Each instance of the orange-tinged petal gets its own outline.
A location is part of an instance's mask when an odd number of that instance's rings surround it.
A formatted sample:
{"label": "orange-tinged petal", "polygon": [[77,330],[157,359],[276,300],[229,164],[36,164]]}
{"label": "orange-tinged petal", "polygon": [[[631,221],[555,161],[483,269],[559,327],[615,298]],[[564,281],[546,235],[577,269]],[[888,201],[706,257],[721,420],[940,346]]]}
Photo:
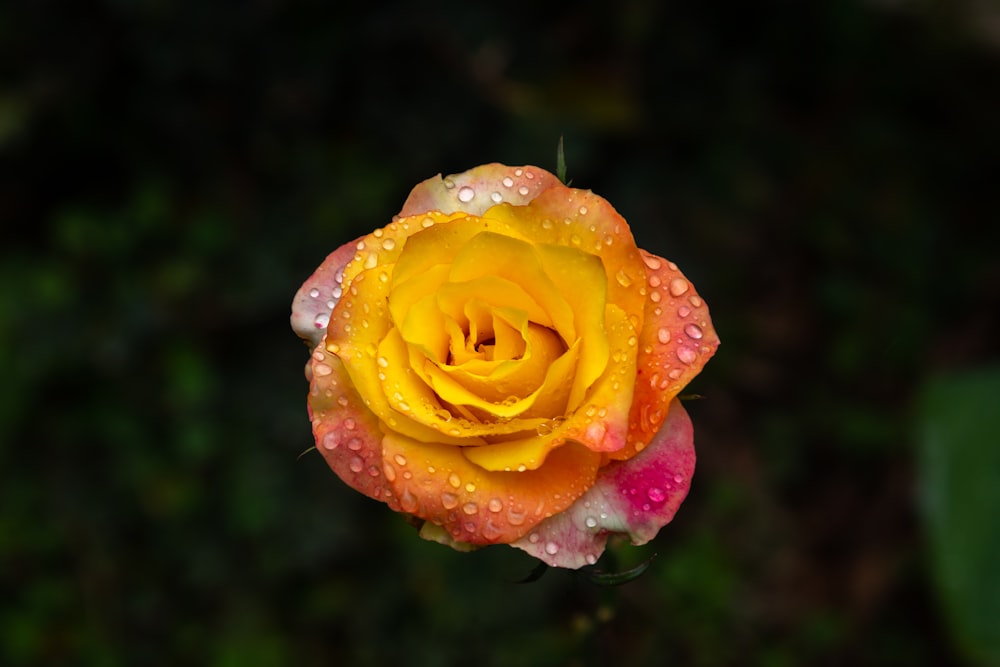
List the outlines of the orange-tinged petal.
{"label": "orange-tinged petal", "polygon": [[400,216],[411,216],[430,211],[440,211],[448,213],[463,211],[473,215],[481,215],[484,211],[498,203],[504,202],[519,206],[528,203],[546,189],[563,186],[553,174],[535,167],[514,167],[493,163],[474,168],[462,173],[442,178],[440,174],[421,183],[412,190],[401,211]]}
{"label": "orange-tinged petal", "polygon": [[396,429],[409,436],[424,440],[463,444],[463,440],[436,431],[415,421],[405,411],[394,410],[383,390],[380,375],[384,375],[384,368],[393,365],[408,365],[408,358],[387,358],[380,356],[380,344],[393,329],[386,304],[390,279],[382,280],[382,274],[391,273],[392,265],[365,271],[355,277],[333,312],[328,330],[326,349],[335,354],[342,360],[351,380],[369,409],[392,429]]}
{"label": "orange-tinged petal", "polygon": [[635,545],[646,544],[671,519],[688,492],[695,465],[692,424],[679,400],[674,400],[669,406],[666,420],[647,448],[629,460],[613,463],[601,469],[594,485],[566,511],[541,523],[524,537],[512,544],[552,566],[575,569],[595,562],[603,551],[609,535],[613,533],[626,534]]}
{"label": "orange-tinged petal", "polygon": [[309,365],[311,382],[308,404],[316,446],[334,472],[348,485],[370,497],[384,502],[398,512],[399,506],[384,476],[382,459],[381,434],[377,417],[366,408],[339,359],[325,349],[325,345],[319,345],[313,352]]}
{"label": "orange-tinged petal", "polygon": [[593,484],[597,474],[600,455],[577,445],[566,445],[551,453],[547,464],[538,470],[522,472],[492,472],[483,470],[466,459],[461,448],[417,441],[395,433],[387,433],[382,442],[385,477],[392,486],[400,506],[404,511],[444,527],[456,542],[476,544],[508,543],[524,535],[536,524],[566,509]]}
{"label": "orange-tinged petal", "polygon": [[719,338],[712,325],[707,306],[690,281],[686,279],[672,262],[642,251],[643,258],[647,273],[646,324],[639,338],[635,394],[632,403],[627,447],[619,452],[611,453],[611,458],[627,458],[646,444],[658,431],[671,401],[701,370],[718,348]]}
{"label": "orange-tinged petal", "polygon": [[546,243],[575,248],[599,256],[604,266],[608,280],[607,301],[620,305],[627,313],[637,316],[633,324],[638,331],[642,325],[645,268],[627,223],[607,201],[589,191],[563,187],[554,187],[541,192],[528,206],[514,207],[501,205],[488,210],[484,215],[485,219],[503,223],[507,229],[504,233],[521,236],[535,243]]}

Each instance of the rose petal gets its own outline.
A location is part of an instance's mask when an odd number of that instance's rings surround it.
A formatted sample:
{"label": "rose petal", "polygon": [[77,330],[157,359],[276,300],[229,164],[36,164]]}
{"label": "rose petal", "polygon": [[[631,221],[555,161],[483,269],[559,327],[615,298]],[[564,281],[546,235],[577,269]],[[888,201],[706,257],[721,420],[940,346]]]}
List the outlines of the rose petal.
{"label": "rose petal", "polygon": [[294,331],[314,348],[318,345],[325,334],[332,310],[341,297],[342,289],[342,273],[345,266],[354,256],[357,241],[353,241],[342,246],[329,255],[309,278],[301,286],[294,297],[290,321]]}
{"label": "rose petal", "polygon": [[331,469],[348,485],[370,497],[387,503],[391,509],[398,511],[399,506],[383,474],[381,438],[378,419],[370,410],[366,409],[339,359],[326,351],[325,345],[319,345],[313,352],[309,366],[311,382],[308,404],[317,450],[323,455]]}
{"label": "rose petal", "polygon": [[644,544],[653,538],[663,526],[670,522],[688,491],[695,464],[692,424],[680,401],[674,399],[662,428],[645,449],[630,460],[613,463],[601,469],[594,485],[567,510],[542,522],[524,537],[511,544],[552,566],[575,569],[595,562],[602,553],[610,533],[626,533],[635,545]]}
{"label": "rose petal", "polygon": [[596,477],[600,455],[571,443],[552,452],[544,468],[523,472],[488,472],[469,462],[463,455],[463,448],[421,442],[390,432],[383,439],[384,472],[403,510],[445,528],[456,542],[475,544],[506,543],[519,538],[540,522],[563,511],[590,487]]}
{"label": "rose petal", "polygon": [[462,211],[472,215],[480,215],[489,208],[502,202],[520,206],[528,203],[546,189],[562,185],[555,176],[536,167],[512,167],[495,163],[480,166],[462,173],[442,178],[440,174],[424,181],[413,189],[400,212],[400,216],[416,215],[429,211],[441,211],[447,213]]}
{"label": "rose petal", "polygon": [[657,433],[671,401],[699,372],[716,351],[720,341],[712,325],[707,306],[694,287],[680,272],[674,263],[641,250],[647,272],[646,323],[639,339],[638,371],[630,418],[630,428],[625,449],[609,455],[615,459],[629,458]]}

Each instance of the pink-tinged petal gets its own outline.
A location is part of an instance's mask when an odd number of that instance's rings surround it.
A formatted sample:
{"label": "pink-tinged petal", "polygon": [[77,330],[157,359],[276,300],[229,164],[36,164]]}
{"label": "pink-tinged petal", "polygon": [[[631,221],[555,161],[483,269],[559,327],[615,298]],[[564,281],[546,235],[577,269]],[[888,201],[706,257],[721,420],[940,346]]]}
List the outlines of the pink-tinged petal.
{"label": "pink-tinged petal", "polygon": [[315,348],[319,343],[325,334],[332,311],[342,295],[343,268],[355,257],[356,240],[342,246],[329,255],[299,289],[293,300],[291,318],[291,326],[300,337],[309,342],[311,348]]}
{"label": "pink-tinged petal", "polygon": [[634,545],[645,544],[654,537],[663,526],[670,522],[688,492],[695,465],[692,424],[680,401],[674,400],[660,430],[646,448],[630,460],[613,463],[601,469],[594,485],[567,510],[540,523],[526,535],[512,544],[552,566],[575,569],[596,562],[604,550],[608,538],[613,532],[628,535]]}
{"label": "pink-tinged petal", "polygon": [[440,174],[422,182],[411,191],[400,212],[399,216],[412,216],[431,211],[450,213],[459,211],[478,216],[493,206],[504,202],[518,206],[527,204],[545,190],[556,186],[563,187],[558,178],[546,171],[532,166],[512,167],[492,162],[462,173],[442,178]]}
{"label": "pink-tinged petal", "polygon": [[320,344],[314,350],[306,373],[311,379],[308,407],[317,449],[323,456],[332,470],[348,485],[367,496],[384,502],[396,512],[400,507],[383,472],[381,433],[378,419],[365,405],[354,388],[340,359],[326,350],[326,345]]}
{"label": "pink-tinged petal", "polygon": [[685,278],[674,263],[640,250],[646,270],[645,325],[639,337],[636,384],[629,419],[630,427],[625,448],[608,456],[613,459],[626,459],[643,448],[658,431],[673,399],[699,372],[716,351],[720,342],[710,318],[707,305],[697,293],[693,284]]}

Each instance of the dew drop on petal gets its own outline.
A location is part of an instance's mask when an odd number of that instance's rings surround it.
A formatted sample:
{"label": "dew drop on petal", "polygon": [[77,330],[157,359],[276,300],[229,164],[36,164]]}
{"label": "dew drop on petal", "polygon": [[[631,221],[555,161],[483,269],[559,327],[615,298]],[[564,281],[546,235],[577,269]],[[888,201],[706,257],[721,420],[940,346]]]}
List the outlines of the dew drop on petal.
{"label": "dew drop on petal", "polygon": [[330,315],[329,313],[320,313],[315,317],[314,324],[317,329],[323,329],[327,327],[329,323]]}
{"label": "dew drop on petal", "polygon": [[697,352],[693,349],[689,347],[681,347],[677,349],[676,354],[679,360],[686,364],[691,364],[697,359]]}
{"label": "dew drop on petal", "polygon": [[527,196],[530,191],[528,187],[523,185],[518,188],[518,190],[519,194],[523,196]]}
{"label": "dew drop on petal", "polygon": [[320,363],[315,365],[313,370],[316,375],[321,377],[331,375],[333,371],[332,367],[324,363]]}
{"label": "dew drop on petal", "polygon": [[347,448],[353,451],[359,451],[362,447],[363,443],[358,437],[354,437],[347,441]]}
{"label": "dew drop on petal", "polygon": [[475,515],[478,511],[478,505],[473,502],[467,502],[462,507],[462,511],[467,515]]}
{"label": "dew drop on petal", "polygon": [[633,282],[631,277],[622,269],[616,273],[616,279],[618,283],[624,287],[629,287]]}
{"label": "dew drop on petal", "polygon": [[701,328],[695,324],[691,323],[685,326],[685,332],[690,338],[695,339],[701,339],[703,336],[703,332]]}
{"label": "dew drop on petal", "polygon": [[597,527],[598,523],[597,519],[592,516],[587,516],[585,520],[585,524],[588,528],[593,529]]}
{"label": "dew drop on petal", "polygon": [[665,327],[661,327],[657,333],[657,340],[662,344],[666,344],[670,342],[671,336],[669,329]]}
{"label": "dew drop on petal", "polygon": [[461,485],[461,480],[459,476],[455,473],[451,473],[448,478],[448,482],[452,487],[458,489]]}
{"label": "dew drop on petal", "polygon": [[326,434],[323,438],[322,443],[323,447],[329,450],[333,450],[337,448],[339,444],[339,435],[335,430]]}
{"label": "dew drop on petal", "polygon": [[513,186],[514,182],[512,178],[508,176],[502,179],[502,183],[505,187],[509,188]]}
{"label": "dew drop on petal", "polygon": [[500,192],[493,192],[490,197],[492,201],[496,203],[500,203],[502,200],[502,196]]}
{"label": "dew drop on petal", "polygon": [[360,473],[364,466],[363,460],[357,456],[353,456],[349,463],[349,468],[352,472],[356,473]]}
{"label": "dew drop on petal", "polygon": [[488,508],[490,512],[496,513],[501,511],[503,507],[503,502],[498,498],[492,498],[488,504]]}
{"label": "dew drop on petal", "polygon": [[687,292],[689,288],[687,281],[681,278],[674,278],[669,285],[669,290],[672,295],[676,297],[680,296]]}
{"label": "dew drop on petal", "polygon": [[444,508],[449,510],[457,507],[458,503],[458,497],[454,494],[447,492],[441,493],[441,501]]}
{"label": "dew drop on petal", "polygon": [[314,298],[318,298],[320,295],[320,290],[316,288],[312,288],[309,293],[310,297]]}
{"label": "dew drop on petal", "polygon": [[647,266],[652,270],[658,270],[662,267],[660,260],[655,257],[647,255],[643,257],[643,260]]}
{"label": "dew drop on petal", "polygon": [[665,492],[661,489],[657,487],[650,487],[647,491],[647,496],[651,501],[656,502],[662,502],[665,498]]}
{"label": "dew drop on petal", "polygon": [[382,241],[382,248],[387,251],[391,251],[395,248],[396,244],[394,239],[390,238],[387,238]]}
{"label": "dew drop on petal", "polygon": [[396,464],[400,466],[404,466],[407,464],[407,460],[404,455],[400,454],[396,454],[394,457]]}
{"label": "dew drop on petal", "polygon": [[547,554],[551,555],[555,555],[559,550],[559,546],[554,542],[548,542],[545,546],[545,550]]}
{"label": "dew drop on petal", "polygon": [[467,186],[464,186],[458,190],[458,198],[460,202],[466,203],[472,200],[475,196],[475,192],[472,188]]}

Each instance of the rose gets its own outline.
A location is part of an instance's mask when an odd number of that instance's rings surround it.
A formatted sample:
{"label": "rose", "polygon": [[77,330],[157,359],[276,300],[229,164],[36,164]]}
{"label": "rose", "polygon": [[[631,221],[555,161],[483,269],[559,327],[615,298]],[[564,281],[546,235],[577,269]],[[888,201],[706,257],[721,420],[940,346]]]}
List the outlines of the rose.
{"label": "rose", "polygon": [[292,328],[314,348],[305,372],[310,382],[308,405],[317,447],[336,474],[351,487],[417,519],[421,536],[462,549],[501,542],[523,549],[551,565],[572,568],[595,562],[611,533],[626,533],[636,545],[649,541],[672,517],[688,490],[695,460],[691,422],[676,396],[712,355],[719,344],[704,303],[674,264],[637,248],[626,222],[601,196],[562,185],[552,174],[537,168],[488,164],[448,178],[434,177],[416,186],[391,224],[335,250],[303,285],[293,301]]}

